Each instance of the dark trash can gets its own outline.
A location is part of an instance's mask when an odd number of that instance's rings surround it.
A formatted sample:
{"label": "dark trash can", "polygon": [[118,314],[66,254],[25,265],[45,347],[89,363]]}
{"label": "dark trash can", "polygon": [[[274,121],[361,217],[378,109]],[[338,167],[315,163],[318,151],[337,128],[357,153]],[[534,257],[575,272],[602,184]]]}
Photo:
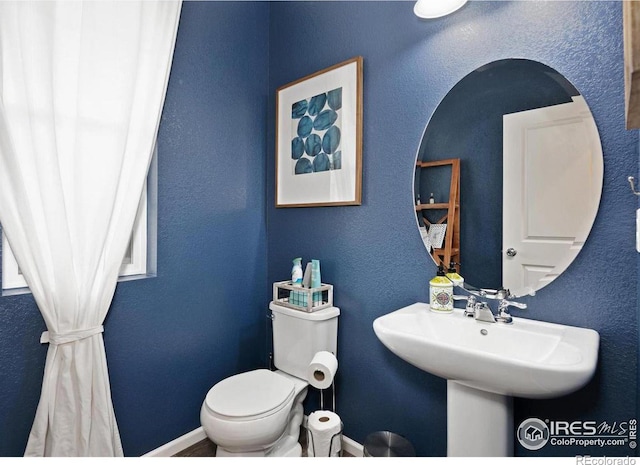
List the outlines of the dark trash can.
{"label": "dark trash can", "polygon": [[366,438],[364,443],[363,452],[364,457],[415,457],[415,450],[412,444],[404,437],[395,433],[387,431],[380,431],[369,434]]}

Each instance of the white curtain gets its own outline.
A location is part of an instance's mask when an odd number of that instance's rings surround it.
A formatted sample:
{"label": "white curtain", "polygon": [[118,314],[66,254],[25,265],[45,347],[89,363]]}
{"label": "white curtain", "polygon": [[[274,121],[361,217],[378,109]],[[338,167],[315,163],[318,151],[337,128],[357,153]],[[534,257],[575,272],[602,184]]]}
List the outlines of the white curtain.
{"label": "white curtain", "polygon": [[152,152],[167,85],[181,4],[177,2],[43,1],[0,2],[0,222],[48,328],[41,341],[49,343],[41,395],[25,456],[119,456],[123,453],[112,404],[102,332],[102,326],[114,293],[119,270],[130,236]]}

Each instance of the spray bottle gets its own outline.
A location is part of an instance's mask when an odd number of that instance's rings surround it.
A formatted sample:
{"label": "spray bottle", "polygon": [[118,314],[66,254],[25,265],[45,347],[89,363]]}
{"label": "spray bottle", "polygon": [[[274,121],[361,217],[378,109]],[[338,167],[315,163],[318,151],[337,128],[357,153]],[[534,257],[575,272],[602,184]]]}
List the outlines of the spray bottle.
{"label": "spray bottle", "polygon": [[[293,259],[293,266],[291,272],[291,284],[296,287],[302,287],[303,282],[302,261],[302,257],[297,258]],[[306,294],[303,292],[295,291],[291,291],[289,302],[295,305],[306,306]]]}

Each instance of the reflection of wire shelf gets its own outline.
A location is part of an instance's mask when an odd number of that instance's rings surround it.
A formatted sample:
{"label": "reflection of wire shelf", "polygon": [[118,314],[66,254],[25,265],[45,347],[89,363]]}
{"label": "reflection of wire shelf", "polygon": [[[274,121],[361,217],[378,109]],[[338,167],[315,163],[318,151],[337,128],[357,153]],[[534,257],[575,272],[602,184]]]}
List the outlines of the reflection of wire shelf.
{"label": "reflection of wire shelf", "polygon": [[[460,159],[456,158],[454,159],[446,159],[426,162],[418,161],[416,167],[419,168],[430,168],[451,165],[451,174],[449,192],[449,201],[446,203],[421,204],[415,206],[416,211],[423,224],[428,228],[433,224],[441,224],[446,223],[447,227],[443,247],[429,251],[436,262],[444,265],[448,267],[451,262],[460,263]],[[431,222],[422,212],[426,210],[446,210],[445,214],[437,220]]]}

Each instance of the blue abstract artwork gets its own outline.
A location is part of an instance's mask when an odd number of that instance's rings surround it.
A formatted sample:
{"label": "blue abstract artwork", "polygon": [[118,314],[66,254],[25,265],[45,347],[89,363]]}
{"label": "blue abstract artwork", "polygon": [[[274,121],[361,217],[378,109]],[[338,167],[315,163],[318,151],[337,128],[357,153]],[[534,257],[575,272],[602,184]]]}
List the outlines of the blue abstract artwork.
{"label": "blue abstract artwork", "polygon": [[341,169],[342,165],[341,141],[342,105],[342,87],[293,103],[291,107],[291,134],[296,136],[291,141],[292,174],[296,175],[308,174]]}

